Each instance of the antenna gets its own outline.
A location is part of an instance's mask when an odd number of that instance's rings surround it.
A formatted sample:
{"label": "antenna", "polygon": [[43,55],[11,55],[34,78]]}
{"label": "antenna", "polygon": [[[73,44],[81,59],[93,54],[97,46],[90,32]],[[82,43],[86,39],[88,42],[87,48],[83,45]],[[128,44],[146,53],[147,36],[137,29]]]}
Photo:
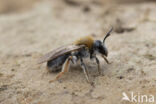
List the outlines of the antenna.
{"label": "antenna", "polygon": [[112,27],[109,32],[108,32],[104,38],[103,43],[104,43],[107,37],[110,36],[111,31],[112,33],[113,28],[114,27]]}

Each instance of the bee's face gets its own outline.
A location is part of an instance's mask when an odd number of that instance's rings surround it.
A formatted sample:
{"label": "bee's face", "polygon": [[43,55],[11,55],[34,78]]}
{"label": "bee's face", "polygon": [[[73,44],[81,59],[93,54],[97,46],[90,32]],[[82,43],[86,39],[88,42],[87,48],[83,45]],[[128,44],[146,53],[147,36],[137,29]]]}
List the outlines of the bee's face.
{"label": "bee's face", "polygon": [[93,49],[103,55],[107,56],[108,55],[108,51],[104,44],[99,40],[96,40],[94,43]]}

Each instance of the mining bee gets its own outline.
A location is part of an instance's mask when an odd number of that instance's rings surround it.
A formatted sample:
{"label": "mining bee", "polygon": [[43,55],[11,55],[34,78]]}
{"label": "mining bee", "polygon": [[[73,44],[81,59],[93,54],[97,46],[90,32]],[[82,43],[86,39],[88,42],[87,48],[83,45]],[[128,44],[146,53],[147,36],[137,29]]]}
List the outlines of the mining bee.
{"label": "mining bee", "polygon": [[99,59],[96,56],[96,54],[98,54],[102,56],[107,63],[109,63],[107,59],[108,51],[105,45],[105,41],[108,36],[110,36],[111,31],[112,33],[113,28],[111,28],[109,32],[106,35],[103,40],[103,42],[99,40],[94,40],[93,37],[90,36],[86,36],[75,41],[73,44],[60,47],[48,53],[42,57],[40,58],[38,63],[42,63],[47,62],[47,70],[51,72],[59,71],[61,70],[55,78],[55,79],[48,81],[51,82],[58,80],[65,72],[68,72],[71,61],[74,64],[79,61],[80,61],[80,64],[84,72],[86,78],[89,83],[90,81],[88,76],[88,72],[85,64],[83,60],[85,58],[89,57],[91,59],[95,59],[98,67],[98,71],[100,75],[101,73],[101,71]]}

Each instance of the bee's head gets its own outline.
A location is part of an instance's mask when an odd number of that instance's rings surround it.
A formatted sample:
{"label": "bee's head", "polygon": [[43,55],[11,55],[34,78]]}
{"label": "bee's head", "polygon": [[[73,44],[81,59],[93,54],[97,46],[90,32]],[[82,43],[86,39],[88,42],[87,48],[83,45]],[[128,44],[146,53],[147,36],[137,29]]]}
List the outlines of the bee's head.
{"label": "bee's head", "polygon": [[95,40],[93,47],[93,49],[103,55],[107,56],[108,55],[108,51],[105,45],[105,41],[108,36],[110,36],[110,34],[113,29],[112,27],[109,32],[108,32],[104,38],[103,42],[99,40]]}

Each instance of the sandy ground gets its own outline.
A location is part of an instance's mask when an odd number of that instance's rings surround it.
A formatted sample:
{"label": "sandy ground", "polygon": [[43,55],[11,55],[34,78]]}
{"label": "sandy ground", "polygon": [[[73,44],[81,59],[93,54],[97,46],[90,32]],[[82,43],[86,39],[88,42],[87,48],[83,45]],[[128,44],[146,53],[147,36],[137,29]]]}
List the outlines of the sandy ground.
{"label": "sandy ground", "polygon": [[[136,2],[118,4],[114,3],[106,3],[92,2],[87,0],[83,1],[83,0],[72,2],[58,0],[54,1],[42,1],[31,4],[28,9],[21,11],[3,9],[0,15],[0,90],[0,103],[3,104],[135,104],[128,101],[121,101],[123,92],[125,92],[129,95],[132,91],[136,94],[154,95],[156,98],[156,11],[156,2],[144,2],[134,3]],[[109,52],[108,58],[111,64],[106,64],[100,56],[101,65],[104,76],[98,76],[97,67],[95,63],[90,61],[86,61],[90,77],[94,85],[87,83],[84,75],[79,65],[71,65],[70,71],[63,76],[60,80],[53,83],[49,83],[49,80],[53,79],[58,73],[48,73],[46,69],[46,64],[37,65],[37,59],[46,53],[62,45],[71,43],[76,39],[82,36],[92,34],[96,39],[100,39],[102,40],[105,34],[111,27],[113,25],[114,30],[111,36],[107,40],[106,44],[108,48]],[[156,104],[156,102],[152,104]]]}

